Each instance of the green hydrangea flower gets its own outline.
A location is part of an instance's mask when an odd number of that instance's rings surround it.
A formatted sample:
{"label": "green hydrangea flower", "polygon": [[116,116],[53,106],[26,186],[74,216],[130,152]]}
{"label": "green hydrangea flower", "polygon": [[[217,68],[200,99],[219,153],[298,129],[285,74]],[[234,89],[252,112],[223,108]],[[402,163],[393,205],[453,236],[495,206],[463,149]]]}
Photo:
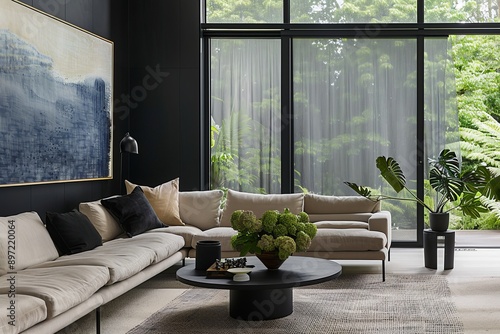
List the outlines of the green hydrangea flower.
{"label": "green hydrangea flower", "polygon": [[251,211],[246,210],[242,212],[239,219],[240,229],[242,232],[251,230],[257,219],[254,213]]}
{"label": "green hydrangea flower", "polygon": [[302,252],[307,250],[310,246],[312,241],[309,235],[302,231],[299,231],[296,236],[295,243],[296,241],[296,248],[298,252]]}
{"label": "green hydrangea flower", "polygon": [[263,230],[267,233],[272,233],[278,221],[279,213],[279,211],[275,210],[268,210],[263,214],[262,219],[262,226]]}
{"label": "green hydrangea flower", "polygon": [[307,223],[306,225],[305,223],[305,227],[304,231],[311,239],[315,237],[317,233],[317,227],[315,224],[311,223]]}
{"label": "green hydrangea flower", "polygon": [[299,222],[302,223],[309,223],[309,217],[307,213],[305,212],[300,212],[297,216]]}
{"label": "green hydrangea flower", "polygon": [[275,250],[276,246],[275,245],[275,240],[272,235],[264,234],[258,242],[257,245],[262,251],[266,251],[267,252]]}
{"label": "green hydrangea flower", "polygon": [[288,232],[288,231],[287,227],[281,224],[277,224],[274,228],[273,231],[273,235],[276,239],[277,238],[281,236],[286,236]]}
{"label": "green hydrangea flower", "polygon": [[294,240],[291,237],[287,236],[281,236],[277,238],[276,237],[275,244],[278,248],[278,253],[280,260],[284,260],[294,253],[296,250],[296,244]]}
{"label": "green hydrangea flower", "polygon": [[279,215],[278,224],[280,224],[286,226],[288,235],[295,236],[297,231],[297,226],[298,222],[297,215],[296,215],[292,213],[287,209],[285,209],[284,213],[283,213]]}
{"label": "green hydrangea flower", "polygon": [[248,232],[251,233],[258,233],[262,231],[262,221],[260,219],[256,219],[251,226],[251,227],[248,228]]}
{"label": "green hydrangea flower", "polygon": [[305,229],[305,223],[300,222],[296,224],[297,232],[298,233],[300,231],[304,231]]}
{"label": "green hydrangea flower", "polygon": [[288,211],[281,214],[280,213],[278,222],[281,224],[288,225],[286,226],[296,224],[298,221],[297,215],[296,215],[292,213],[287,209],[285,209],[285,211],[288,210]]}
{"label": "green hydrangea flower", "polygon": [[241,215],[243,212],[243,210],[237,210],[233,212],[230,219],[231,225],[233,229],[238,230],[240,229],[240,223],[239,225]]}
{"label": "green hydrangea flower", "polygon": [[259,233],[262,229],[262,221],[258,220],[254,213],[251,211],[236,210],[231,216],[231,224],[232,228],[240,232],[245,233]]}

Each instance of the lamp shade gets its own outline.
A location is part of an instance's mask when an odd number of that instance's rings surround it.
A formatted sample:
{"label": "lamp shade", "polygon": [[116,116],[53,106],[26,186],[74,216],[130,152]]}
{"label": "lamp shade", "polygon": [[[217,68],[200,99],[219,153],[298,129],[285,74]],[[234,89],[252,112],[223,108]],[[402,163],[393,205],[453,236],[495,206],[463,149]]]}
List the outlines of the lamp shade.
{"label": "lamp shade", "polygon": [[138,154],[138,145],[136,140],[127,132],[123,138],[120,143],[120,152],[122,153],[124,152]]}

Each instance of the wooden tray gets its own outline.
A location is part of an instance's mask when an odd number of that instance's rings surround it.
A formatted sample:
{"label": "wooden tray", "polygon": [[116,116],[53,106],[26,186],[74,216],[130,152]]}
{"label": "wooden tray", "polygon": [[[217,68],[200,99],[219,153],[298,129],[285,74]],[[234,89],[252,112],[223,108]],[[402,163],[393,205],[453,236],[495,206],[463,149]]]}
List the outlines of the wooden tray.
{"label": "wooden tray", "polygon": [[233,274],[230,273],[226,270],[230,268],[225,269],[221,268],[222,269],[216,269],[216,263],[214,263],[207,269],[206,273],[206,277],[209,278],[232,278]]}
{"label": "wooden tray", "polygon": [[[228,269],[233,268],[237,268],[237,266],[230,266],[222,268],[217,269],[217,262],[214,262],[206,271],[206,277],[209,278],[232,278],[234,274],[231,273],[227,271]],[[224,261],[230,260],[234,260],[232,259],[225,259]],[[246,262],[246,258],[242,258],[245,260],[245,264]],[[246,266],[249,267],[254,267],[252,266]]]}

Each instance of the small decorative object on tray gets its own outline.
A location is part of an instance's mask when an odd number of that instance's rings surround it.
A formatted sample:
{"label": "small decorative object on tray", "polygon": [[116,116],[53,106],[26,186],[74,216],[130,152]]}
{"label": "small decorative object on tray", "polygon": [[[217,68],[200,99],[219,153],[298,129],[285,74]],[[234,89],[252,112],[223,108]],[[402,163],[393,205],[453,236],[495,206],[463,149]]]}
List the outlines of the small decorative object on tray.
{"label": "small decorative object on tray", "polygon": [[253,270],[250,268],[231,268],[227,270],[229,272],[233,274],[234,274],[233,279],[233,281],[240,282],[245,282],[250,280],[250,276],[248,274]]}
{"label": "small decorative object on tray", "polygon": [[233,274],[227,271],[228,269],[235,268],[243,268],[254,267],[252,266],[247,266],[247,258],[228,258],[224,259],[216,259],[216,262],[209,267],[206,272],[206,278],[232,278]]}

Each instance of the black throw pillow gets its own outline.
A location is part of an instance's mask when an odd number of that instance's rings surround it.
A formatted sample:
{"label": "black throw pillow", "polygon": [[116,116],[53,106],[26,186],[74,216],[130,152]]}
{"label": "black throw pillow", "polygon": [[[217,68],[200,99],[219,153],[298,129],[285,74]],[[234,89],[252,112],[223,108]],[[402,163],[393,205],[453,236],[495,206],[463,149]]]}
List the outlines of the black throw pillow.
{"label": "black throw pillow", "polygon": [[151,229],[165,227],[165,225],[160,221],[151,205],[144,194],[140,186],[136,186],[130,194],[118,197],[101,200],[101,204],[117,219],[129,237],[132,237]]}
{"label": "black throw pillow", "polygon": [[60,255],[74,254],[93,249],[98,246],[102,246],[102,238],[90,221],[84,214],[75,209],[70,212],[62,213],[46,212],[46,227]]}

